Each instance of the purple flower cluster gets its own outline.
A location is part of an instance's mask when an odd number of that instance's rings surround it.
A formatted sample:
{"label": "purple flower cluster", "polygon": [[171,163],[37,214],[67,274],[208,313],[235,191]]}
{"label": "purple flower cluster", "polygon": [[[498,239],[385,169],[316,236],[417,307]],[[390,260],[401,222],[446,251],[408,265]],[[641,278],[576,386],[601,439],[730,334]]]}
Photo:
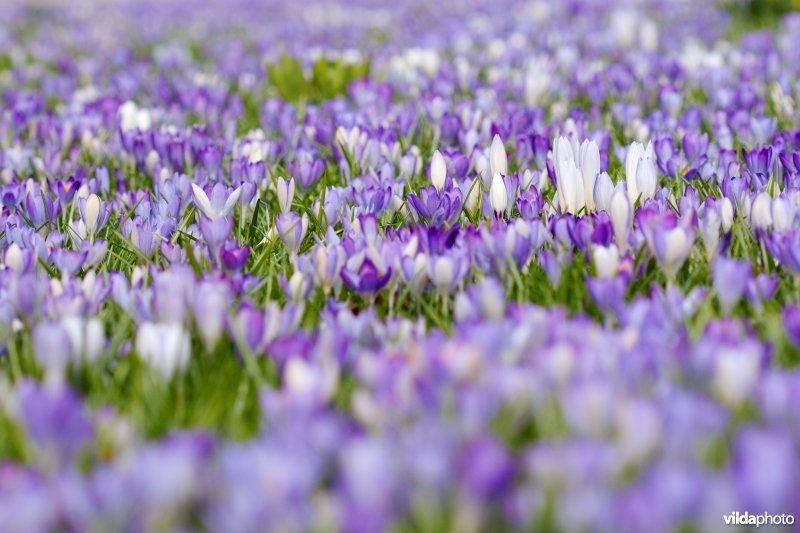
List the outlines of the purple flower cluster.
{"label": "purple flower cluster", "polygon": [[9,531],[307,531],[463,530],[632,531],[717,530],[731,511],[800,515],[800,422],[795,401],[800,395],[800,207],[799,16],[787,14],[774,30],[733,35],[735,24],[713,1],[502,2],[488,11],[478,2],[267,2],[202,0],[195,5],[151,0],[111,4],[52,0],[35,9],[13,1],[0,7],[0,530]]}

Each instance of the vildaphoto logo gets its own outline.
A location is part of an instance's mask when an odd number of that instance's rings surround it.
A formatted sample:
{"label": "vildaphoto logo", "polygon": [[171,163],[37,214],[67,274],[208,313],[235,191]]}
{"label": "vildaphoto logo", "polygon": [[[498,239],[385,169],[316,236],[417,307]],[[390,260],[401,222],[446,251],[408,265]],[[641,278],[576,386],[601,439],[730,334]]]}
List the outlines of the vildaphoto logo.
{"label": "vildaphoto logo", "polygon": [[778,514],[772,515],[768,513],[754,514],[747,512],[742,513],[738,512],[733,512],[723,516],[725,525],[745,525],[759,527],[769,525],[793,525],[795,521],[794,516],[790,514]]}

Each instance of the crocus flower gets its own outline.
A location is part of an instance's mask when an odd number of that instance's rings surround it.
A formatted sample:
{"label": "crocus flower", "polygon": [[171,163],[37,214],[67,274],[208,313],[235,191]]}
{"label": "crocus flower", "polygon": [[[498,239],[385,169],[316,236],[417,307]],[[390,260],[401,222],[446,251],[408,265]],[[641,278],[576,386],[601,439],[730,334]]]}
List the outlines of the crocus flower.
{"label": "crocus flower", "polygon": [[223,244],[227,240],[231,233],[233,228],[233,220],[229,217],[220,217],[214,218],[200,217],[198,224],[202,235],[210,249],[216,254],[220,249]]}
{"label": "crocus flower", "polygon": [[620,187],[612,194],[609,206],[611,220],[619,249],[622,253],[628,249],[628,237],[631,229],[632,219],[632,211],[630,199]]}
{"label": "crocus flower", "polygon": [[308,217],[305,213],[301,216],[292,211],[278,214],[275,219],[275,227],[281,239],[288,250],[292,253],[296,254],[305,237],[308,227]]}
{"label": "crocus flower", "polygon": [[354,257],[341,269],[340,274],[342,279],[347,286],[359,293],[374,294],[383,289],[391,279],[392,273],[391,266],[381,271],[369,257],[364,256],[362,257]]}
{"label": "crocus flower", "polygon": [[558,203],[563,212],[576,214],[585,207],[584,182],[576,158],[575,151],[569,140],[565,137],[559,137],[554,142],[553,152]]}
{"label": "crocus flower", "polygon": [[791,304],[785,307],[782,314],[783,324],[787,335],[789,339],[796,347],[800,348],[800,306]]}
{"label": "crocus flower", "polygon": [[671,228],[665,228],[660,224],[656,224],[653,229],[652,250],[658,261],[662,269],[669,278],[674,278],[686,260],[691,251],[694,239],[692,232],[679,224]]}
{"label": "crocus flower", "polygon": [[749,262],[728,258],[720,255],[714,262],[713,269],[713,284],[724,313],[730,313],[743,294],[750,281],[751,273],[751,266]]}
{"label": "crocus flower", "polygon": [[431,158],[430,173],[431,182],[437,191],[441,191],[444,188],[447,171],[445,162],[440,150],[436,150]]}
{"label": "crocus flower", "polygon": [[136,351],[141,358],[161,373],[164,378],[168,379],[187,366],[191,351],[191,345],[189,335],[180,323],[160,323],[146,322],[140,325],[136,337]]}
{"label": "crocus flower", "polygon": [[291,209],[291,208],[295,193],[295,182],[293,177],[288,181],[283,178],[278,178],[276,185],[276,191],[280,213],[288,213]]}
{"label": "crocus flower", "polygon": [[501,217],[503,216],[508,205],[508,195],[506,187],[501,174],[497,173],[493,175],[489,195],[492,209],[496,217]]}
{"label": "crocus flower", "polygon": [[196,205],[206,217],[212,220],[225,217],[233,210],[239,198],[242,189],[239,187],[230,192],[226,191],[226,187],[219,182],[212,188],[210,198],[203,189],[196,184],[192,182],[192,189]]}
{"label": "crocus flower", "polygon": [[109,220],[110,212],[105,204],[101,201],[97,195],[93,193],[88,196],[88,198],[79,200],[79,208],[82,220],[86,229],[88,236],[92,239],[105,225]]}
{"label": "crocus flower", "polygon": [[419,195],[412,193],[408,195],[407,199],[409,204],[419,216],[423,218],[432,225],[437,226],[444,224],[451,225],[457,221],[461,213],[462,203],[462,191],[456,188],[442,191],[432,187],[424,187],[420,189]]}
{"label": "crocus flower", "polygon": [[603,278],[611,277],[616,275],[620,261],[619,252],[617,246],[612,243],[607,246],[597,245],[592,246],[591,250],[593,263],[598,277]]}
{"label": "crocus flower", "polygon": [[628,149],[625,160],[627,192],[630,200],[632,204],[641,196],[643,200],[651,198],[655,195],[656,184],[655,157],[654,150],[652,142],[648,144],[646,148],[638,142],[634,142]]}
{"label": "crocus flower", "polygon": [[507,156],[504,144],[500,136],[496,134],[492,140],[489,156],[490,169],[490,175],[494,176],[497,174],[508,175],[508,163]]}

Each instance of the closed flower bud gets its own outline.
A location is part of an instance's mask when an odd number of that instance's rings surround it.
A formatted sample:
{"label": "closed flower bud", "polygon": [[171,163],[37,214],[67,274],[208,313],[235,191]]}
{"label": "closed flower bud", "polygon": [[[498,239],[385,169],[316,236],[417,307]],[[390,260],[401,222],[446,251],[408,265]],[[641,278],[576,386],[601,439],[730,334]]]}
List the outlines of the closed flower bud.
{"label": "closed flower bud", "polygon": [[96,194],[90,194],[86,201],[84,213],[84,222],[88,234],[94,234],[97,228],[97,224],[99,220],[101,204],[99,198]]}
{"label": "closed flower bud", "polygon": [[454,284],[456,272],[455,271],[455,264],[452,258],[445,256],[439,256],[434,261],[430,273],[431,280],[438,290],[445,294],[449,293]]}
{"label": "closed flower bud", "polygon": [[760,192],[753,202],[750,211],[750,223],[753,229],[768,229],[772,224],[772,210],[771,208],[772,200],[767,192]]}
{"label": "closed flower bud", "polygon": [[295,192],[295,182],[293,177],[288,181],[283,178],[278,178],[276,186],[276,191],[280,213],[288,213],[291,209]]}
{"label": "closed flower bud", "polygon": [[495,173],[490,188],[490,202],[495,215],[499,217],[503,215],[508,205],[508,196],[505,184],[500,173]]}
{"label": "closed flower bud", "polygon": [[727,233],[731,228],[733,224],[734,218],[734,214],[733,205],[731,201],[726,197],[721,200],[720,207],[720,212],[722,227],[724,232]]}
{"label": "closed flower bud", "polygon": [[679,225],[671,229],[664,229],[660,227],[654,228],[655,232],[654,239],[654,252],[659,263],[662,269],[669,278],[673,278],[678,272],[688,257],[693,244],[693,239],[691,233]]}
{"label": "closed flower bud", "polygon": [[592,212],[595,208],[593,193],[596,179],[600,171],[600,158],[599,147],[595,141],[584,140],[580,148],[580,167],[583,183],[584,200],[587,212]]}
{"label": "closed flower bud", "polygon": [[169,379],[178,371],[184,369],[188,363],[191,347],[189,335],[180,323],[161,323],[145,322],[139,328],[136,339],[136,350],[140,358],[156,368],[164,378]]}
{"label": "closed flower bud", "polygon": [[592,247],[592,257],[598,278],[607,278],[615,276],[617,272],[620,260],[617,246],[613,243],[608,246],[596,245]]}
{"label": "closed flower bud", "polygon": [[608,211],[610,208],[611,198],[614,192],[614,186],[612,181],[607,172],[602,172],[597,177],[594,187],[593,193],[594,209],[598,211]]}
{"label": "closed flower bud", "polygon": [[440,191],[444,188],[446,177],[446,165],[442,155],[437,149],[432,156],[430,173],[432,185],[438,190]]}
{"label": "closed flower bud", "polygon": [[4,263],[7,268],[16,272],[22,272],[24,268],[24,259],[22,251],[18,244],[12,243],[6,248],[4,259]]}
{"label": "closed flower bud", "polygon": [[784,231],[790,229],[793,225],[795,213],[794,207],[787,197],[780,196],[772,201],[772,213],[773,229],[776,231]]}
{"label": "closed flower bud", "polygon": [[490,170],[491,176],[495,176],[497,174],[508,175],[508,165],[507,156],[504,144],[498,135],[495,135],[492,141],[490,149]]}
{"label": "closed flower bud", "polygon": [[643,200],[653,198],[655,195],[657,180],[655,163],[649,158],[645,157],[641,158],[637,167],[636,181],[638,190]]}
{"label": "closed flower bud", "polygon": [[632,220],[631,204],[629,198],[622,189],[618,187],[612,195],[610,203],[610,214],[616,240],[619,247],[620,251],[624,252],[627,248],[628,244],[628,236],[630,231]]}

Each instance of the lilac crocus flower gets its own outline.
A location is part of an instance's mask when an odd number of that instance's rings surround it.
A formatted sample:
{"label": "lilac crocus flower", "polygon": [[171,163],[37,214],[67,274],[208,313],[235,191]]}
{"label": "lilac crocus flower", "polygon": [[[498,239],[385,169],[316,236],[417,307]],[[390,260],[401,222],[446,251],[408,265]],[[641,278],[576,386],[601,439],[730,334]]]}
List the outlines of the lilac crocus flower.
{"label": "lilac crocus flower", "polygon": [[366,256],[362,258],[355,257],[348,261],[346,266],[340,270],[340,275],[345,284],[356,292],[368,294],[375,294],[384,288],[390,280],[392,275],[392,268],[389,267],[384,270],[378,268],[370,258]]}
{"label": "lilac crocus flower", "polygon": [[730,258],[723,256],[718,256],[714,262],[713,267],[713,285],[722,309],[724,313],[730,313],[743,294],[750,281],[751,275],[751,266],[749,262]]}
{"label": "lilac crocus flower", "polygon": [[289,252],[293,253],[297,253],[305,237],[308,227],[308,217],[305,213],[301,216],[293,211],[278,214],[275,219],[275,227],[281,239]]}
{"label": "lilac crocus flower", "polygon": [[104,228],[110,216],[110,211],[107,205],[102,202],[96,194],[91,194],[85,199],[80,199],[78,204],[82,220],[86,229],[87,233],[91,238]]}
{"label": "lilac crocus flower", "polygon": [[204,189],[193,183],[192,187],[195,203],[200,210],[207,218],[214,219],[225,217],[232,212],[238,201],[241,190],[240,186],[232,191],[228,191],[222,183],[218,182],[213,188],[209,196]]}
{"label": "lilac crocus flower", "polygon": [[800,306],[791,304],[785,307],[782,313],[782,320],[785,331],[789,339],[796,347],[800,348]]}
{"label": "lilac crocus flower", "polygon": [[462,195],[460,189],[454,188],[438,191],[434,186],[420,188],[419,195],[412,193],[407,196],[409,204],[419,216],[426,220],[432,225],[436,226],[444,224],[451,225],[455,223],[460,215],[462,204]]}
{"label": "lilac crocus flower", "polygon": [[223,268],[229,272],[236,272],[241,271],[247,262],[250,251],[250,245],[248,244],[243,247],[239,247],[233,240],[226,240],[220,251],[220,257]]}
{"label": "lilac crocus flower", "polygon": [[233,220],[228,217],[224,217],[210,218],[201,216],[198,223],[202,235],[207,244],[212,251],[217,254],[232,232],[233,226]]}

